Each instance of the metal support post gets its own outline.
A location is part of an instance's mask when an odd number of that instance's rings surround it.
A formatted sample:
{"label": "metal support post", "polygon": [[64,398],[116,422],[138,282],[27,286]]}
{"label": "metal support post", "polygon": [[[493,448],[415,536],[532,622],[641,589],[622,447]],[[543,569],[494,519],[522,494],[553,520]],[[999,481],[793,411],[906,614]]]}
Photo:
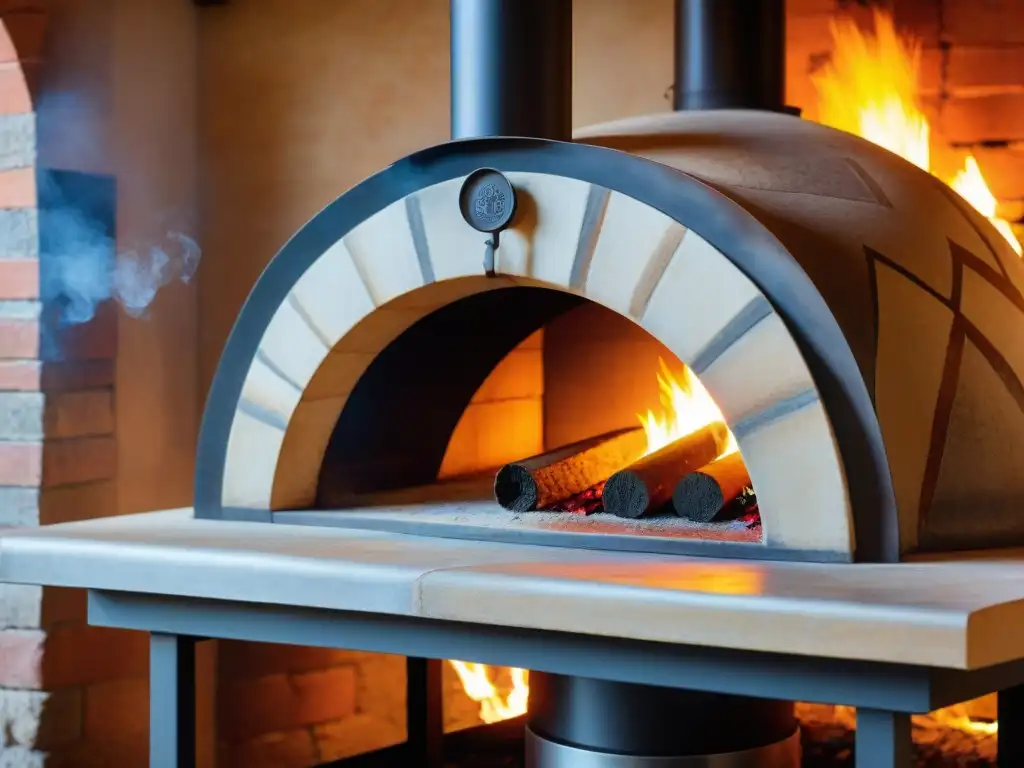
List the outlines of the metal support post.
{"label": "metal support post", "polygon": [[998,740],[998,755],[997,762],[998,768],[1018,768],[1024,765],[1024,684],[997,692]]}
{"label": "metal support post", "polygon": [[195,638],[175,635],[152,633],[150,639],[150,768],[196,768],[196,715]]}
{"label": "metal support post", "polygon": [[913,753],[910,714],[863,708],[857,708],[855,751],[856,768],[913,768]]}
{"label": "metal support post", "polygon": [[407,671],[407,737],[408,755],[415,765],[425,768],[442,768],[444,731],[443,719],[442,660],[408,657],[406,665]]}

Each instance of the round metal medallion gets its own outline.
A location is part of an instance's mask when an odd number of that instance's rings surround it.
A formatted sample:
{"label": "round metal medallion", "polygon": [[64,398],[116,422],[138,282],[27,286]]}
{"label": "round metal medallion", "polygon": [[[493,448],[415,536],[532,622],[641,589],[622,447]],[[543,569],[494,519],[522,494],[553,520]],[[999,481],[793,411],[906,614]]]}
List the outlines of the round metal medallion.
{"label": "round metal medallion", "polygon": [[516,200],[515,190],[505,176],[495,169],[482,168],[470,174],[464,183],[460,192],[459,203],[462,216],[469,225],[478,231],[486,233],[496,233],[508,226],[515,214]]}

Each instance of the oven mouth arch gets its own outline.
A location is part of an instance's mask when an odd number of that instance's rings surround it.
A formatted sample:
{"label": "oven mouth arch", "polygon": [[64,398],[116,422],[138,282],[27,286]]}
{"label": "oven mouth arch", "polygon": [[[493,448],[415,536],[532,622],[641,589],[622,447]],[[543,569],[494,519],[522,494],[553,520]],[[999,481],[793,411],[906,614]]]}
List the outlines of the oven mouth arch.
{"label": "oven mouth arch", "polygon": [[738,204],[695,178],[655,162],[601,147],[528,139],[483,139],[454,142],[419,152],[391,166],[342,196],[301,229],[273,260],[253,290],[233,330],[214,379],[201,430],[196,481],[196,515],[202,517],[269,519],[269,509],[239,509],[222,504],[226,447],[246,372],[254,359],[265,328],[289,292],[313,262],[368,218],[414,193],[460,177],[486,164],[508,173],[548,174],[601,187],[633,198],[681,223],[710,243],[761,290],[784,323],[808,365],[835,430],[845,472],[858,478],[849,488],[858,560],[898,560],[894,500],[879,429],[865,384],[834,317],[802,269],[774,237]]}

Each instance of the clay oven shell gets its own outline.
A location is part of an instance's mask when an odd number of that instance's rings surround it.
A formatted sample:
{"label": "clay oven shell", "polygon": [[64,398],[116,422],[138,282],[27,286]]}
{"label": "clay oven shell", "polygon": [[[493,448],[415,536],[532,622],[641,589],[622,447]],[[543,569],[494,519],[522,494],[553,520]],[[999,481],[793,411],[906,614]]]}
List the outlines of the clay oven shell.
{"label": "clay oven shell", "polygon": [[[674,113],[633,119],[581,131],[575,144],[526,139],[490,139],[454,142],[411,155],[347,192],[297,233],[267,268],[245,305],[227,346],[209,398],[199,448],[195,509],[198,516],[269,520],[271,511],[314,507],[325,452],[349,396],[376,358],[411,325],[454,302],[505,287],[539,287],[590,299],[630,318],[655,336],[696,372],[721,408],[735,434],[759,497],[767,552],[807,559],[894,560],[914,551],[1010,545],[1024,540],[1024,477],[1018,471],[1024,438],[1024,266],[993,227],[945,185],[894,155],[856,137],[785,115],[755,112]],[[462,221],[456,200],[464,177],[481,166],[498,168],[512,181],[524,202],[512,229],[502,235],[497,279],[482,274],[483,238]]]}

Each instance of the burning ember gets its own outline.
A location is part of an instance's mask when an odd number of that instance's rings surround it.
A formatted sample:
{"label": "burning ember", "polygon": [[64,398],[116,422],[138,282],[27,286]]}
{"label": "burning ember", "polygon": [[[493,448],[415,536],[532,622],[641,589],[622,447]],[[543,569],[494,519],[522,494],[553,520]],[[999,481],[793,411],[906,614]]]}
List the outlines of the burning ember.
{"label": "burning ember", "polygon": [[[819,96],[819,122],[860,136],[899,155],[924,170],[934,174],[930,154],[931,127],[928,120],[919,107],[918,77],[921,49],[918,41],[899,35],[892,17],[887,11],[876,9],[874,13],[874,35],[865,34],[851,18],[839,18],[831,24],[834,47],[830,62],[813,80]],[[953,179],[942,179],[992,223],[1019,256],[1023,249],[1007,221],[997,216],[997,204],[973,155],[967,154],[962,168]]]}
{"label": "burning ember", "polygon": [[603,510],[603,492],[606,481],[601,481],[596,485],[553,505],[550,511],[561,511],[576,514],[589,515]]}

